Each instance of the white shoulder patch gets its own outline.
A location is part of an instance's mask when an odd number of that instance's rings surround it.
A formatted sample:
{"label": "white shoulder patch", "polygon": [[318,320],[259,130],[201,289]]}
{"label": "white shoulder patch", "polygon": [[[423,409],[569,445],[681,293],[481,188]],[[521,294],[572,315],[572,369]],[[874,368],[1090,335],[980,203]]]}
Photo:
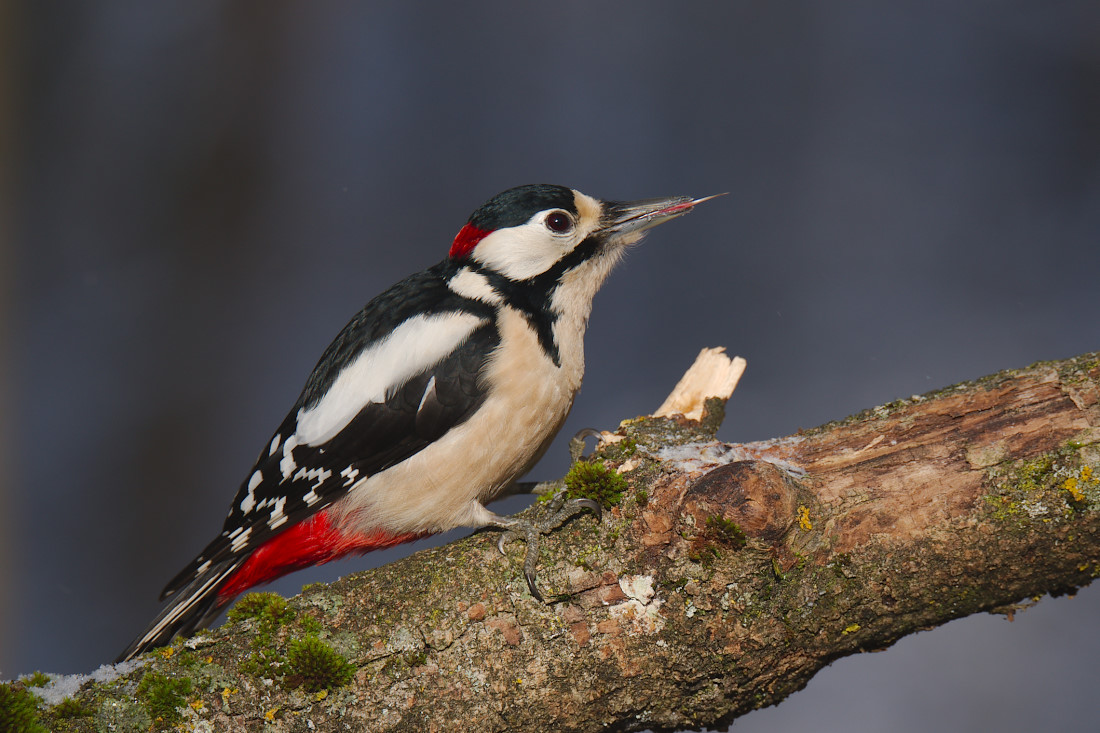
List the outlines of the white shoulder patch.
{"label": "white shoulder patch", "polygon": [[504,298],[490,284],[485,276],[468,268],[464,268],[448,281],[449,288],[458,295],[493,305],[499,305]]}
{"label": "white shoulder patch", "polygon": [[410,379],[437,364],[471,335],[485,320],[476,315],[459,311],[442,314],[416,316],[403,323],[387,336],[371,346],[343,368],[330,388],[315,406],[298,411],[296,435],[298,445],[317,445],[327,442],[349,424],[367,404],[383,402],[388,394],[401,387]]}

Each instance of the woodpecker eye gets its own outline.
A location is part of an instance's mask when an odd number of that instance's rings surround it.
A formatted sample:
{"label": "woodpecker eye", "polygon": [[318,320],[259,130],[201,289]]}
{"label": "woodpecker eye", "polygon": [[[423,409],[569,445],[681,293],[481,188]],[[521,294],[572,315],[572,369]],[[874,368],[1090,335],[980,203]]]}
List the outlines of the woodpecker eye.
{"label": "woodpecker eye", "polygon": [[546,227],[552,231],[559,234],[567,233],[573,229],[573,223],[572,219],[567,213],[560,211],[556,211],[551,213],[546,217],[545,222]]}

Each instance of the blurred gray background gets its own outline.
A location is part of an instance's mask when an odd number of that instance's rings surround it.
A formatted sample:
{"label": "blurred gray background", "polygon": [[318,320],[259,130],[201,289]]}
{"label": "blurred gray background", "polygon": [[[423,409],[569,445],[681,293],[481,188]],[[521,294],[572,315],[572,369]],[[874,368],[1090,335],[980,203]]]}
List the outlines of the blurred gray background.
{"label": "blurred gray background", "polygon": [[[731,192],[652,234],[613,276],[596,303],[589,334],[587,380],[566,429],[606,428],[656,407],[701,346],[724,345],[750,362],[720,437],[735,441],[779,437],[881,403],[1003,369],[1100,349],[1100,5],[1095,2],[587,2],[134,2],[8,2],[0,12],[0,148],[5,199],[0,265],[0,678],[34,671],[86,672],[113,658],[156,612],[158,591],[220,528],[228,502],[329,340],[358,308],[387,285],[442,258],[468,213],[497,191],[523,183],[555,181],[606,199]],[[735,731],[1020,731],[1094,725],[1100,639],[1100,588],[1046,601],[1015,619],[978,616],[909,638],[883,653],[839,660],[780,707],[736,721]],[[395,558],[406,547],[292,576],[273,586],[282,593]],[[555,478],[567,467],[564,442],[534,471],[533,479]]]}

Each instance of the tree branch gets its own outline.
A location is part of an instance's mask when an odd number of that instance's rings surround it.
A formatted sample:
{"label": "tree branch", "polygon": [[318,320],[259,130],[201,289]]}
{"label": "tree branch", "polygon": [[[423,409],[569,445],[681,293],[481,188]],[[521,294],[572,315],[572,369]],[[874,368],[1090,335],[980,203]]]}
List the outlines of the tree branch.
{"label": "tree branch", "polygon": [[[1100,354],[1000,374],[891,404],[787,438],[732,447],[714,440],[722,401],[710,399],[699,423],[671,417],[628,420],[599,447],[600,457],[631,485],[600,526],[587,515],[546,539],[539,584],[556,602],[534,602],[522,578],[522,542],[498,554],[495,533],[481,533],[324,586],[309,586],[282,611],[278,603],[253,599],[238,621],[146,658],[146,664],[108,685],[87,683],[76,698],[92,716],[67,719],[73,730],[92,730],[97,723],[154,722],[147,699],[158,684],[187,706],[175,714],[225,731],[292,730],[628,730],[718,726],[752,709],[777,703],[806,684],[815,672],[839,656],[886,647],[904,635],[979,611],[1011,612],[1014,604],[1047,593],[1065,593],[1090,582],[1100,571]],[[325,691],[325,654],[292,657],[293,642],[314,634],[353,664],[351,684]],[[144,676],[145,694],[133,697]]]}

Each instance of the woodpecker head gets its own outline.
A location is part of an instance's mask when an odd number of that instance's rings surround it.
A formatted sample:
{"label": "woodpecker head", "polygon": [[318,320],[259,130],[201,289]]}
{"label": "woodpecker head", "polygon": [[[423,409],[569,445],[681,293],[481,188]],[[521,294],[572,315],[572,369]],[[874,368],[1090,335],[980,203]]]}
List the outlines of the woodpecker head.
{"label": "woodpecker head", "polygon": [[550,274],[557,280],[570,271],[580,267],[598,277],[597,287],[628,246],[639,241],[650,228],[688,212],[706,198],[676,197],[629,202],[601,201],[569,188],[547,184],[534,184],[517,187],[499,194],[475,211],[456,237],[450,251],[451,260],[468,260],[513,282],[531,281]]}

